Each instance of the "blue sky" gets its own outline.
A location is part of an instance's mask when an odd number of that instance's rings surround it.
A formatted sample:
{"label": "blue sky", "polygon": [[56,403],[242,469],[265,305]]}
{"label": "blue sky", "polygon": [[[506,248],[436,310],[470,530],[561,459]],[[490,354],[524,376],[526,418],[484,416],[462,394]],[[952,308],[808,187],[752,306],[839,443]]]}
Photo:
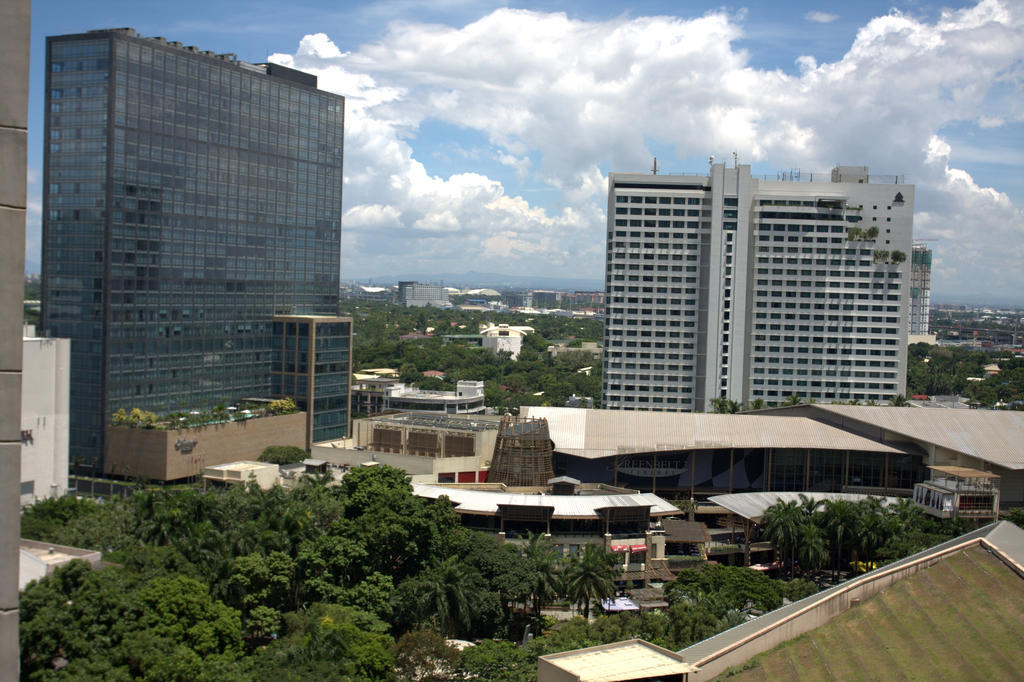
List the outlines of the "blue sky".
{"label": "blue sky", "polygon": [[[826,171],[836,163],[871,166],[873,172],[901,174],[918,186],[914,234],[935,240],[934,296],[941,300],[994,300],[1024,304],[1024,95],[1024,6],[1007,0],[944,4],[760,2],[749,6],[670,2],[531,2],[512,4],[453,0],[369,2],[75,2],[34,0],[31,120],[27,270],[38,270],[44,36],[123,26],[255,62],[270,60],[320,74],[320,86],[348,96],[342,278],[364,278],[396,272],[455,273],[472,270],[600,279],[603,263],[607,172],[647,170],[654,155],[664,171],[703,171],[709,155],[753,164],[755,174],[781,170]],[[992,272],[999,272],[1001,287],[992,287]]]}

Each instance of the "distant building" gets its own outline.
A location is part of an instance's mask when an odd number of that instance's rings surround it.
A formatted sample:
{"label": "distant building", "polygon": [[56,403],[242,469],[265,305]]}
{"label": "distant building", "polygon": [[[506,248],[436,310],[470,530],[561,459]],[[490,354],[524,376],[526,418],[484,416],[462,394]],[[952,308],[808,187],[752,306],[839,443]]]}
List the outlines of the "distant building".
{"label": "distant building", "polygon": [[388,410],[426,412],[448,414],[479,414],[485,412],[484,397],[484,381],[461,381],[457,382],[455,391],[435,391],[421,390],[397,381],[396,379],[383,377],[357,379],[353,386],[352,399],[355,413],[372,416]]}
{"label": "distant building", "polygon": [[583,341],[580,347],[572,347],[565,343],[548,346],[547,351],[551,358],[555,358],[565,353],[582,352],[591,355],[594,360],[600,362],[602,355],[602,349],[597,342]]}
{"label": "distant building", "polygon": [[924,243],[913,243],[911,261],[909,300],[909,335],[929,335],[929,327],[932,252]]}
{"label": "distant building", "polygon": [[557,308],[562,302],[563,292],[559,291],[545,290],[534,290],[532,293],[532,305],[541,308]]}
{"label": "distant building", "polygon": [[28,505],[42,499],[62,496],[68,491],[69,439],[70,339],[36,338],[30,325],[23,340],[23,377],[21,395],[21,506]]}
{"label": "distant building", "polygon": [[504,294],[503,301],[509,308],[531,308],[533,305],[533,298],[531,292],[516,292]]}
{"label": "distant building", "polygon": [[513,326],[504,323],[480,329],[483,347],[496,354],[500,352],[510,352],[513,360],[518,358],[525,337],[529,334],[534,332],[534,328],[527,326]]}
{"label": "distant building", "polygon": [[398,304],[407,307],[443,307],[449,305],[448,293],[439,285],[426,284],[410,281],[401,281],[398,287]]}

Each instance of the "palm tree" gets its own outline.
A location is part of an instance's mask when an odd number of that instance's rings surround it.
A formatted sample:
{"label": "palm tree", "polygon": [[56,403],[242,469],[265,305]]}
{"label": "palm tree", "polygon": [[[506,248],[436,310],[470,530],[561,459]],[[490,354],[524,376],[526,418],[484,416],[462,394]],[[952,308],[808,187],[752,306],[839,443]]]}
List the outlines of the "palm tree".
{"label": "palm tree", "polygon": [[757,410],[764,409],[766,406],[765,400],[758,398],[750,402],[746,409],[751,410]]}
{"label": "palm tree", "polygon": [[585,619],[589,619],[591,601],[609,598],[615,596],[614,579],[618,573],[616,566],[618,561],[614,555],[605,552],[603,548],[592,544],[586,544],[581,553],[571,559],[566,568],[566,595],[578,606],[582,606]]}
{"label": "palm tree", "polygon": [[720,414],[734,414],[740,411],[740,404],[736,401],[725,398],[717,398],[712,400],[713,412]]}
{"label": "palm tree", "polygon": [[892,398],[891,398],[889,402],[890,406],[899,407],[905,407],[909,405],[909,402],[903,394],[898,394]]}
{"label": "palm tree", "polygon": [[825,504],[825,512],[824,524],[828,533],[834,555],[833,568],[833,580],[835,580],[837,571],[842,558],[844,548],[856,533],[859,526],[859,508],[855,503],[845,500],[827,500]]}
{"label": "palm tree", "polygon": [[476,605],[476,595],[478,590],[477,577],[474,571],[455,556],[451,556],[421,573],[420,605],[423,613],[429,613],[437,629],[443,634],[450,636],[463,633],[470,628]]}
{"label": "palm tree", "polygon": [[796,556],[803,570],[816,571],[827,561],[828,555],[825,543],[824,535],[819,527],[812,523],[805,523],[801,528],[798,540]]}
{"label": "palm tree", "polygon": [[802,400],[801,397],[795,394],[791,394],[783,403],[784,406],[794,406],[802,404]]}
{"label": "palm tree", "polygon": [[559,571],[559,556],[547,535],[530,533],[522,550],[522,556],[527,560],[531,573],[530,583],[531,597],[536,617],[540,618],[542,606],[557,597],[560,576]]}
{"label": "palm tree", "polygon": [[791,572],[801,528],[806,522],[799,503],[794,501],[779,502],[767,509],[762,517],[762,521],[766,538],[773,544],[784,561],[788,558]]}

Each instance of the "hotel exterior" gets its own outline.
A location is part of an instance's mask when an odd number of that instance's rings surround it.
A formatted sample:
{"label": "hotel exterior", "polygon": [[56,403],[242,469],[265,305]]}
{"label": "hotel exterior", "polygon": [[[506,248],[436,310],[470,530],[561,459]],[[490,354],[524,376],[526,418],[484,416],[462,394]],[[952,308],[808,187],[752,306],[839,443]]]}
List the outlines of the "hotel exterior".
{"label": "hotel exterior", "polygon": [[866,167],[837,166],[829,175],[756,179],[747,165],[712,164],[709,175],[652,175],[612,173],[609,178],[606,284],[607,297],[602,407],[662,411],[705,411],[719,397],[746,403],[759,398],[772,405],[795,395],[805,400],[886,400],[905,391],[906,347],[914,187],[893,176],[871,176]]}

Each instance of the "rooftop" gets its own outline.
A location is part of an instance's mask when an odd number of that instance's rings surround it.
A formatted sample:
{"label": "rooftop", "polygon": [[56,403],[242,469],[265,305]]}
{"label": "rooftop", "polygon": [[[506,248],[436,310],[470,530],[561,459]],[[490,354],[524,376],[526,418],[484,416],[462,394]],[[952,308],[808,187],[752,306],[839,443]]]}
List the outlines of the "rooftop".
{"label": "rooftop", "polygon": [[586,458],[599,458],[620,454],[662,451],[725,448],[801,448],[901,453],[899,449],[808,418],[790,416],[784,420],[772,415],[679,413],[608,410],[549,407],[522,407],[523,416],[547,418],[555,451]]}
{"label": "rooftop", "polygon": [[809,633],[758,656],[731,680],[801,679],[1024,679],[1024,642],[1019,635],[1024,627],[1024,580],[999,559],[975,545],[909,577]]}
{"label": "rooftop", "polygon": [[641,640],[630,640],[544,656],[538,660],[572,675],[579,682],[607,682],[693,673],[696,669],[685,662],[684,658],[678,654]]}
{"label": "rooftop", "polygon": [[[844,500],[854,502],[858,502],[869,497],[880,497],[860,494],[821,492],[768,492],[735,493],[711,496],[708,501],[724,508],[733,513],[758,523],[768,508],[780,502],[801,502],[802,497],[817,501],[829,501]],[[897,497],[881,497],[889,505],[896,503]]]}
{"label": "rooftop", "polygon": [[631,493],[576,495],[559,495],[544,493],[507,492],[499,490],[478,490],[463,488],[412,483],[415,496],[433,499],[446,495],[455,506],[456,512],[485,515],[495,515],[503,506],[522,506],[544,508],[552,508],[552,519],[601,519],[598,511],[607,508],[624,508],[649,507],[651,516],[679,514],[679,509],[665,500],[651,493]]}
{"label": "rooftop", "polygon": [[1024,412],[1004,410],[934,410],[880,406],[859,406],[815,404],[811,407],[844,419],[850,419],[876,426],[908,438],[924,441],[1011,469],[1024,469]]}

